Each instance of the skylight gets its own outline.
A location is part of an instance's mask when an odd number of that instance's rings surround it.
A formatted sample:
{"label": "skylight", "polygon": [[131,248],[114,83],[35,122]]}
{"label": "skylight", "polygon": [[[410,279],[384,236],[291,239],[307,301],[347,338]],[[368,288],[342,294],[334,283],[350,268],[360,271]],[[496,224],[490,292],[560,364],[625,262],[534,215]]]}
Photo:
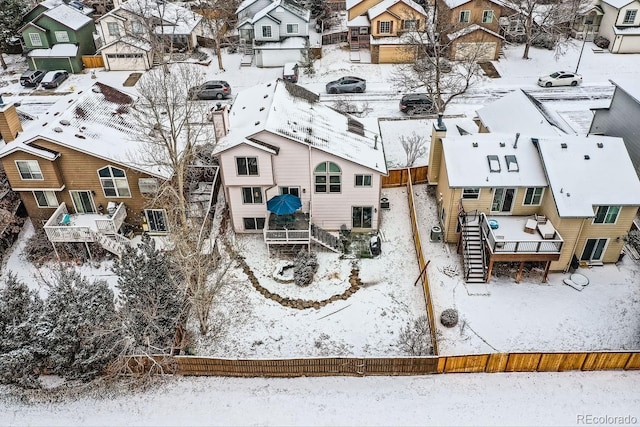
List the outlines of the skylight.
{"label": "skylight", "polygon": [[505,155],[505,161],[507,166],[507,170],[510,172],[518,172],[519,168],[517,160],[515,155]]}
{"label": "skylight", "polygon": [[498,156],[496,155],[487,155],[488,165],[489,163],[490,172],[500,172],[501,168]]}

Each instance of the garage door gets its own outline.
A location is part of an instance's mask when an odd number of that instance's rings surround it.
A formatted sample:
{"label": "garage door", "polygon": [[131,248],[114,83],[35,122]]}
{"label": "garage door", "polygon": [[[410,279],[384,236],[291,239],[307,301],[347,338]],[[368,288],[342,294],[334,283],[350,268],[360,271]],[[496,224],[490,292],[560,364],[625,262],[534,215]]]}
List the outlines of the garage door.
{"label": "garage door", "polygon": [[105,65],[108,69],[116,71],[119,70],[147,70],[145,59],[142,53],[130,53],[124,54],[120,53],[118,54],[105,54]]}
{"label": "garage door", "polygon": [[411,46],[400,46],[396,45],[394,46],[380,46],[379,51],[379,63],[412,63],[415,59],[415,47]]}
{"label": "garage door", "polygon": [[258,66],[267,67],[275,67],[282,66],[288,62],[301,62],[302,58],[301,51],[297,49],[277,50],[261,49],[261,57],[262,61],[260,66],[257,60],[256,62]]}
{"label": "garage door", "polygon": [[640,36],[624,36],[621,41],[618,53],[640,53]]}
{"label": "garage door", "polygon": [[33,69],[48,70],[65,70],[70,73],[78,72],[80,70],[73,70],[70,62],[68,58],[37,57],[31,57]]}
{"label": "garage door", "polygon": [[498,50],[497,52],[498,46],[497,42],[470,42],[466,43],[460,43],[456,44],[455,60],[463,60],[471,57],[476,58],[476,61],[487,61],[494,60],[497,56]]}

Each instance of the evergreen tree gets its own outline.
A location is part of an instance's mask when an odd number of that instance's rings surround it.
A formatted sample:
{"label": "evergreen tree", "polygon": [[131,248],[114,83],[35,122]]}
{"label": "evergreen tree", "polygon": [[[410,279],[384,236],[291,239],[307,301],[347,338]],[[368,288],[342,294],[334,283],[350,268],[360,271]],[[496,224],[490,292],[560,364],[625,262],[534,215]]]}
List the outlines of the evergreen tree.
{"label": "evergreen tree", "polygon": [[2,5],[0,8],[0,65],[5,70],[7,67],[2,55],[7,51],[9,38],[13,37],[22,24],[22,16],[28,10],[24,0],[2,0]]}
{"label": "evergreen tree", "polygon": [[302,59],[300,66],[301,66],[305,75],[309,76],[313,76],[315,73],[315,63],[316,57],[312,50],[308,38],[305,41],[305,48],[301,49]]}
{"label": "evergreen tree", "polygon": [[48,367],[51,372],[67,378],[89,380],[101,374],[107,366],[111,362],[120,354],[121,333],[114,302],[114,294],[105,281],[90,282],[74,270],[62,268],[54,274],[53,282],[49,284],[50,288],[39,326],[39,332],[42,344],[49,354]]}
{"label": "evergreen tree", "polygon": [[185,297],[184,291],[179,287],[179,274],[177,269],[173,268],[168,257],[155,247],[155,241],[147,235],[143,235],[141,243],[136,247],[131,247],[126,250],[121,259],[114,262],[113,271],[119,276],[117,286],[120,292],[118,299],[120,306],[120,313],[124,320],[125,334],[133,339],[139,350],[147,351],[149,347],[154,347],[154,351],[171,347],[176,329],[180,319],[184,305]]}

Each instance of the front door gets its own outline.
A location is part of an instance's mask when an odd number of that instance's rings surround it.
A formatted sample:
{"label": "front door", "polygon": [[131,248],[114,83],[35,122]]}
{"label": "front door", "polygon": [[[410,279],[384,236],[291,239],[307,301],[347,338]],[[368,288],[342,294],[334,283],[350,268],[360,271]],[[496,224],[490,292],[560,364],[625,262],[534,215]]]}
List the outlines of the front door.
{"label": "front door", "polygon": [[587,239],[582,255],[580,259],[583,261],[600,261],[602,258],[606,244],[608,239]]}
{"label": "front door", "polygon": [[352,207],[352,228],[372,228],[372,207]]}
{"label": "front door", "polygon": [[502,212],[504,213],[511,212],[515,193],[515,189],[511,188],[496,188],[494,192],[493,202],[492,203],[491,212]]}
{"label": "front door", "polygon": [[96,213],[96,210],[91,191],[70,191],[70,192],[75,209],[76,213]]}

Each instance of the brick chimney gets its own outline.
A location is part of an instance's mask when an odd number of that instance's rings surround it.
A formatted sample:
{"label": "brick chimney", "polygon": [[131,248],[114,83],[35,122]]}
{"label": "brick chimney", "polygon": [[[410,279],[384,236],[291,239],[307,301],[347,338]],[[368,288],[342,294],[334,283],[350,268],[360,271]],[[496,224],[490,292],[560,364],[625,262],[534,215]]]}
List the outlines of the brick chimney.
{"label": "brick chimney", "polygon": [[0,99],[0,138],[4,143],[8,143],[16,139],[18,133],[23,130],[14,104],[2,104]]}

